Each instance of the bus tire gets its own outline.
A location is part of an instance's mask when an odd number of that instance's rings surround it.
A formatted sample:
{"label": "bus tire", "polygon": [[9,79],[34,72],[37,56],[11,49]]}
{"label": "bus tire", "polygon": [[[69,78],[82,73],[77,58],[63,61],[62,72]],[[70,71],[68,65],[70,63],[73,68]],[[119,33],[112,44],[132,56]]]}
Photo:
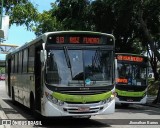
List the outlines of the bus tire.
{"label": "bus tire", "polygon": [[88,120],[92,117],[90,116],[73,116],[74,119],[87,120],[88,118]]}
{"label": "bus tire", "polygon": [[129,107],[129,104],[127,103],[121,103],[121,106],[124,107]]}
{"label": "bus tire", "polygon": [[33,112],[35,112],[35,102],[34,97],[32,91],[30,94],[30,108],[31,112],[35,113]]}
{"label": "bus tire", "polygon": [[92,117],[90,116],[84,116],[83,119],[90,119]]}
{"label": "bus tire", "polygon": [[11,94],[12,103],[15,104],[16,103],[15,99],[14,88],[12,86],[12,96]]}
{"label": "bus tire", "polygon": [[36,112],[35,105],[35,101],[33,93],[31,91],[30,96],[30,109],[33,115],[33,117],[36,117],[34,118],[39,119],[41,116]]}

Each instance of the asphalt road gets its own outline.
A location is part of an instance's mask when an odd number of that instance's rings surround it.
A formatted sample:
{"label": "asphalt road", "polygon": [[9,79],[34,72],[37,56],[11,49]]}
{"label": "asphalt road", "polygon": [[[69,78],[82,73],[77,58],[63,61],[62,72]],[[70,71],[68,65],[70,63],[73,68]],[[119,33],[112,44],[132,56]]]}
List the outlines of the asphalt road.
{"label": "asphalt road", "polygon": [[[132,105],[129,107],[125,108],[121,106],[116,105],[116,112],[113,114],[108,115],[94,116],[90,119],[89,120],[83,119],[62,118],[48,118],[40,117],[37,119],[34,118],[33,115],[29,109],[18,103],[17,104],[13,104],[11,100],[7,95],[5,89],[5,83],[4,81],[0,81],[0,98],[1,96],[0,103],[1,107],[0,116],[2,119],[1,121],[5,120],[5,119],[13,121],[19,121],[24,124],[12,125],[0,125],[0,128],[6,126],[4,127],[23,128],[33,128],[31,127],[44,128],[108,128],[106,127],[116,128],[160,128],[160,108],[151,107],[143,105]],[[26,121],[38,121],[37,125],[31,125],[33,124],[25,125]]]}

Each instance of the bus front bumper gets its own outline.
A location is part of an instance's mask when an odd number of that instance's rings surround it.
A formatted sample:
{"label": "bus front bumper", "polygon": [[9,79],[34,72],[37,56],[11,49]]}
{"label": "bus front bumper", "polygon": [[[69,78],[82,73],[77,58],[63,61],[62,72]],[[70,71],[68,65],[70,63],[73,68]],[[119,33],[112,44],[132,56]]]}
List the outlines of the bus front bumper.
{"label": "bus front bumper", "polygon": [[[116,104],[124,103],[133,104],[146,104],[147,99],[147,95],[143,97],[140,101],[136,101],[128,100],[127,101],[121,100],[117,97],[115,99]],[[130,98],[128,97],[128,99],[132,99]]]}
{"label": "bus front bumper", "polygon": [[64,105],[60,106],[56,105],[49,101],[47,101],[43,104],[42,109],[42,115],[46,117],[63,116],[85,116],[102,115],[111,114],[115,112],[115,98],[110,101],[111,102],[105,103],[100,103],[102,102],[97,103],[83,104],[74,104],[64,103]]}

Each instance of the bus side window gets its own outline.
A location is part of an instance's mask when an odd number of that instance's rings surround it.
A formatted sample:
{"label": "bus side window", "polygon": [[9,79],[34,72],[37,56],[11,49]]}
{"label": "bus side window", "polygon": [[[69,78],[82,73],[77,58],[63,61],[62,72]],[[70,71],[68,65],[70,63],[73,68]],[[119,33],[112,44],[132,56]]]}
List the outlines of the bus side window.
{"label": "bus side window", "polygon": [[22,68],[23,73],[27,73],[28,59],[28,49],[24,49],[23,52],[23,70]]}
{"label": "bus side window", "polygon": [[29,73],[33,73],[34,71],[34,67],[35,53],[35,46],[33,45],[31,46],[30,46],[28,50],[29,50],[28,55],[28,71]]}

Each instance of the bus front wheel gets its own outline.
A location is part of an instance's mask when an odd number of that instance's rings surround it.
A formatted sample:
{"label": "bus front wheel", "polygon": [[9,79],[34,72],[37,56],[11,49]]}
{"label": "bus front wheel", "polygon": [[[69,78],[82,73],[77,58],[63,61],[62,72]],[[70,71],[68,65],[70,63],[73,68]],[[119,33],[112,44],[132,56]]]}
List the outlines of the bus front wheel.
{"label": "bus front wheel", "polygon": [[130,104],[128,103],[121,103],[121,106],[124,107],[129,107]]}

